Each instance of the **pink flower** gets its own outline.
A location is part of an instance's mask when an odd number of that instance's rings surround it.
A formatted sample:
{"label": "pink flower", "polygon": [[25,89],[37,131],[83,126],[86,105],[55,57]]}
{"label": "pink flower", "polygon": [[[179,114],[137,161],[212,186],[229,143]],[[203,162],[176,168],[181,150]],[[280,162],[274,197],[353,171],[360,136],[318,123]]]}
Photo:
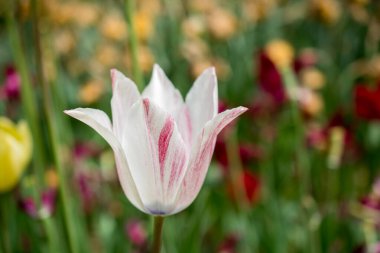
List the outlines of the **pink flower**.
{"label": "pink flower", "polygon": [[126,226],[126,232],[129,238],[134,245],[138,246],[142,246],[146,243],[147,239],[147,234],[145,229],[143,225],[140,221],[136,220],[129,220]]}
{"label": "pink flower", "polygon": [[41,196],[41,205],[42,206],[38,207],[33,199],[34,198],[28,197],[24,198],[19,201],[19,205],[24,212],[30,216],[34,218],[44,218],[48,217],[52,215],[55,209],[56,201],[56,190],[54,189],[48,189],[43,192]]}
{"label": "pink flower", "polygon": [[20,96],[20,81],[21,83],[20,77],[16,70],[11,66],[8,66],[5,72],[5,80],[3,86],[3,92],[5,96],[8,100],[18,100]]}
{"label": "pink flower", "polygon": [[113,124],[103,111],[89,108],[80,108],[64,111],[69,115],[87,124],[97,131],[110,145],[114,151],[119,180],[127,197],[137,208],[146,213],[154,215],[170,215],[180,212],[192,203],[198,194],[205,178],[212,156],[217,136],[220,131],[235,118],[247,110],[244,106],[218,113],[218,103],[217,82],[214,68],[207,69],[198,78],[184,100],[179,92],[167,77],[159,66],[155,65],[150,83],[140,95],[135,84],[121,73],[116,70],[111,71],[113,90],[113,96],[111,102]]}

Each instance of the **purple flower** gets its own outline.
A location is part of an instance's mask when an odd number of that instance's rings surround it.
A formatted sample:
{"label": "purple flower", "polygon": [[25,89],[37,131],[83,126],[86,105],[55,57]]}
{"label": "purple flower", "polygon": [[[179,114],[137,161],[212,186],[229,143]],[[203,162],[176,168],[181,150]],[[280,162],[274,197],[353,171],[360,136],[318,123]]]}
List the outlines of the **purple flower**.
{"label": "purple flower", "polygon": [[37,206],[35,200],[31,197],[22,198],[19,202],[20,207],[25,213],[31,217],[36,218],[45,218],[51,216],[55,209],[56,201],[56,190],[54,189],[49,189],[45,191],[44,191],[41,196],[41,205],[39,209]]}

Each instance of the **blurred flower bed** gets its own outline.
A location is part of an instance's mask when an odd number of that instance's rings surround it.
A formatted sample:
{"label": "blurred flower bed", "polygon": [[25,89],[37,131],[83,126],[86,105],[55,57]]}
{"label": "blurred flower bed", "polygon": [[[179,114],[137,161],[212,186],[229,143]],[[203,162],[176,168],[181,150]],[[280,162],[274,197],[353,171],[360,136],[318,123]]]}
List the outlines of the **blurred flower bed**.
{"label": "blurred flower bed", "polygon": [[[197,199],[189,208],[165,221],[163,237],[163,252],[312,252],[380,252],[380,176],[380,3],[375,0],[241,0],[237,1],[217,0],[151,0],[137,1],[131,24],[126,21],[126,6],[122,0],[94,1],[39,0],[37,13],[32,0],[0,1],[0,204],[0,236],[4,242],[1,252],[149,252],[151,221],[127,201],[117,179],[113,153],[105,141],[93,131],[63,114],[64,109],[79,107],[99,108],[111,115],[110,100],[112,93],[110,69],[117,68],[133,79],[133,55],[131,49],[131,26],[137,33],[137,62],[142,72],[141,86],[149,82],[154,63],[159,63],[182,94],[186,94],[194,80],[208,67],[214,66],[218,77],[220,111],[241,105],[250,109],[241,118],[228,126],[219,137],[205,183]],[[38,70],[38,59],[33,31],[36,20],[40,23],[40,41],[42,69]],[[34,102],[25,102],[28,91],[23,84],[28,83]],[[40,128],[40,136],[30,135]],[[29,120],[31,131],[24,123]],[[26,160],[33,161],[26,167]]]}

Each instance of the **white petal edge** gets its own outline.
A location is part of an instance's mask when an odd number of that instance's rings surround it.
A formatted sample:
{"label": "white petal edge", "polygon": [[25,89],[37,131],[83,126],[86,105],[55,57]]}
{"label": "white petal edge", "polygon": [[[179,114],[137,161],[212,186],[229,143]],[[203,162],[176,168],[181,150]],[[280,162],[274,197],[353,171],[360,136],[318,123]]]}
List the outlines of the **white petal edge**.
{"label": "white petal edge", "polygon": [[153,102],[164,110],[173,116],[180,106],[184,103],[181,93],[175,88],[173,84],[168,78],[165,73],[162,69],[158,64],[154,64],[152,75],[151,79],[148,85],[142,93],[142,97],[147,98]]}
{"label": "white petal edge", "polygon": [[196,141],[193,147],[187,171],[178,193],[176,207],[171,214],[178,213],[190,205],[194,200],[198,194],[202,186],[210,164],[214,149],[217,136],[223,128],[225,128],[228,124],[247,110],[245,107],[238,107],[233,109],[227,110],[217,115],[212,120],[208,121]]}
{"label": "white petal edge", "polygon": [[104,112],[100,110],[89,108],[78,108],[70,110],[63,111],[68,115],[86,124],[92,128],[104,138],[110,145],[114,152],[119,180],[125,194],[132,204],[142,211],[145,211],[145,207],[143,205],[139,194],[136,187],[135,183],[132,178],[128,164],[123,150],[119,142],[115,137],[112,131],[112,126],[108,116]]}
{"label": "white petal edge", "polygon": [[218,111],[218,94],[217,79],[214,66],[205,70],[195,81],[193,85],[188,93],[186,97],[186,104],[189,110],[192,127],[192,141],[195,141],[195,138],[200,132],[208,121],[212,119],[217,115]]}
{"label": "white petal edge", "polygon": [[113,130],[118,139],[123,139],[124,130],[127,119],[126,118],[126,113],[136,101],[140,98],[140,94],[135,83],[133,81],[126,77],[119,71],[115,69],[111,69],[111,74],[113,93],[111,101],[112,114]]}

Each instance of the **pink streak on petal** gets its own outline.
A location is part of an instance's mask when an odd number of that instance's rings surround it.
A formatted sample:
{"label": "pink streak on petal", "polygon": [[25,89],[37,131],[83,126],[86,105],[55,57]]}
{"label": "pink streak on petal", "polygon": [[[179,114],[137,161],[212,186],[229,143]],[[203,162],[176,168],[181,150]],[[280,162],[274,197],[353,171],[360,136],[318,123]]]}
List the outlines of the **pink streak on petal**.
{"label": "pink streak on petal", "polygon": [[145,98],[144,100],[143,98],[143,101],[145,112],[148,117],[149,114],[149,107],[150,103],[149,99]]}
{"label": "pink streak on petal", "polygon": [[200,144],[199,148],[193,156],[194,160],[190,162],[187,174],[184,179],[182,183],[182,190],[180,204],[184,207],[190,203],[195,197],[198,193],[203,182],[212,156],[216,141],[217,136],[221,130],[235,118],[239,115],[245,111],[245,108],[239,110],[235,110],[227,114],[217,122],[214,123],[215,125],[206,126],[202,131],[199,137]]}
{"label": "pink streak on petal", "polygon": [[163,180],[164,176],[165,160],[167,155],[167,151],[169,146],[170,140],[172,136],[174,128],[174,123],[173,119],[169,117],[170,118],[167,118],[165,123],[160,133],[158,143],[159,159],[161,180]]}
{"label": "pink streak on petal", "polygon": [[116,82],[115,78],[116,74],[116,70],[115,69],[111,69],[110,74],[111,72],[111,79],[112,89],[116,88],[115,87],[115,82]]}
{"label": "pink streak on petal", "polygon": [[177,150],[175,157],[178,159],[174,159],[171,165],[171,170],[168,187],[169,191],[171,190],[175,182],[176,183],[178,181],[179,177],[182,173],[185,168],[185,165],[184,167],[187,158],[186,153],[182,150]]}

